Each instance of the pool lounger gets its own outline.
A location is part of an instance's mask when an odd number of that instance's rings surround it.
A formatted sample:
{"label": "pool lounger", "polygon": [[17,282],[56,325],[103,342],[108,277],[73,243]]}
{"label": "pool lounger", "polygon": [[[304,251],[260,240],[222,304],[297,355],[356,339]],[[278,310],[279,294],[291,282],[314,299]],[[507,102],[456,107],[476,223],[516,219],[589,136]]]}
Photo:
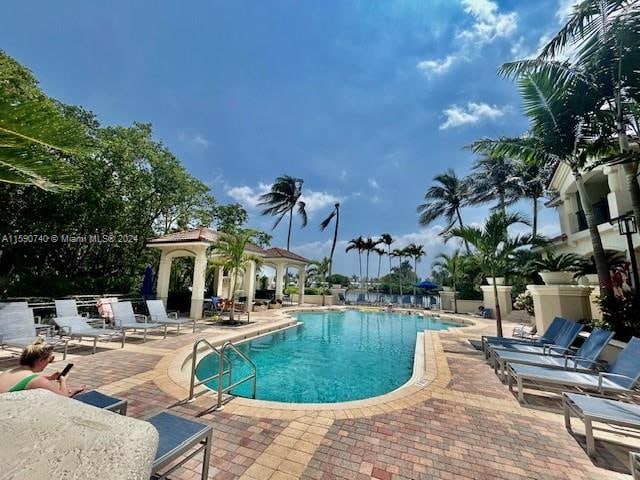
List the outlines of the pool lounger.
{"label": "pool lounger", "polygon": [[640,453],[636,452],[630,452],[629,456],[630,458],[630,464],[631,472],[633,476],[633,480],[640,480]]}
{"label": "pool lounger", "polygon": [[537,339],[533,338],[529,339],[521,338],[511,338],[492,336],[481,336],[482,345],[482,349],[485,353],[485,357],[489,359],[489,349],[490,345],[520,344],[537,345],[541,346],[550,343],[554,343],[555,338],[560,334],[568,321],[566,319],[559,317],[555,317],[544,333]]}
{"label": "pool lounger", "polygon": [[109,396],[95,390],[89,390],[91,391],[82,392],[74,396],[74,399],[97,408],[108,410],[126,416],[128,402],[126,400]]}
{"label": "pool lounger", "polygon": [[563,393],[563,406],[566,428],[571,432],[571,416],[573,415],[583,420],[585,427],[586,442],[588,456],[593,457],[596,453],[592,422],[597,422],[620,426],[630,429],[640,430],[640,405],[636,405],[610,399],[595,397],[579,394]]}
{"label": "pool lounger", "polygon": [[[115,328],[122,331],[124,336],[126,330],[134,330],[143,329],[143,342],[146,342],[147,329],[159,329],[164,327],[164,338],[166,338],[167,332],[167,324],[162,325],[159,323],[151,323],[147,321],[147,317],[144,315],[135,314],[133,310],[132,303],[129,301],[125,301],[121,302],[115,302],[111,304],[114,317],[114,324]],[[143,320],[142,322],[138,321],[139,318]]]}
{"label": "pool lounger", "polygon": [[565,325],[560,333],[556,337],[552,344],[546,344],[542,346],[534,345],[517,344],[501,345],[489,345],[489,362],[494,369],[496,368],[497,354],[502,351],[508,351],[529,354],[556,354],[561,355],[570,351],[570,347],[575,341],[577,337],[584,327],[582,324],[569,321]]}
{"label": "pool lounger", "polygon": [[[201,479],[206,480],[208,476],[213,431],[212,426],[194,422],[172,414],[162,412],[146,420],[155,427],[159,434],[159,443],[152,470],[152,479],[165,479],[171,473],[202,451],[203,457]],[[186,452],[195,447],[196,449],[181,459],[179,463],[172,465],[170,469],[161,474],[157,473],[162,469],[179,458],[184,456]]]}
{"label": "pool lounger", "polygon": [[541,366],[546,367],[577,371],[591,371],[600,366],[604,368],[605,362],[598,362],[598,358],[608,343],[614,335],[614,332],[596,328],[591,333],[580,348],[574,352],[561,352],[558,354],[552,350],[546,354],[542,355],[498,350],[493,352],[494,368],[497,374],[499,372],[502,380],[505,380],[506,370],[506,365],[512,363]]}
{"label": "pool lounger", "polygon": [[517,384],[519,401],[524,402],[524,387],[534,387],[548,391],[573,389],[594,391],[602,395],[609,394],[624,394],[632,391],[640,377],[640,339],[633,336],[626,346],[605,372],[591,373],[552,369],[543,367],[517,364],[507,364],[507,377],[509,389],[513,390],[513,382]]}
{"label": "pool lounger", "polygon": [[146,301],[150,319],[154,322],[162,324],[166,326],[177,326],[177,334],[179,335],[181,326],[191,323],[192,325],[192,332],[195,333],[196,329],[196,320],[189,318],[179,317],[176,312],[167,313],[162,300],[148,300]]}
{"label": "pool lounger", "polygon": [[56,317],[52,318],[53,322],[59,327],[61,336],[64,335],[74,339],[78,339],[82,340],[82,337],[93,338],[93,348],[92,353],[96,354],[97,344],[97,340],[111,340],[115,337],[121,337],[121,347],[124,347],[125,335],[124,331],[115,330],[103,328],[95,328],[88,324],[85,317],[75,316],[73,317]]}

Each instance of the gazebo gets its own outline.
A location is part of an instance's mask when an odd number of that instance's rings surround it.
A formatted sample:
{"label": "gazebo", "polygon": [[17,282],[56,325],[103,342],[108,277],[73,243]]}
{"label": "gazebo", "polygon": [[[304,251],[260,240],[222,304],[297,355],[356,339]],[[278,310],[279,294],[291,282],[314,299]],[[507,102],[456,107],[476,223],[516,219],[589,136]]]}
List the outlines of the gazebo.
{"label": "gazebo", "polygon": [[[191,297],[190,317],[197,319],[202,317],[204,301],[206,276],[209,260],[216,256],[208,253],[209,248],[220,236],[220,232],[204,227],[199,227],[153,238],[147,242],[147,247],[161,249],[161,255],[158,271],[157,290],[157,295],[166,304],[168,296],[172,262],[174,258],[189,256],[195,258]],[[287,268],[297,268],[299,273],[298,280],[299,293],[298,298],[299,305],[304,302],[305,267],[310,263],[308,259],[282,248],[270,248],[265,250],[254,244],[247,244],[246,252],[259,257],[263,265],[270,266],[275,269],[276,299],[282,299],[284,287],[284,273]],[[256,264],[252,261],[242,277],[241,284],[241,290],[247,298],[247,305],[251,305],[255,299],[256,281]],[[225,272],[223,267],[216,266],[214,272],[214,281],[213,290],[218,297],[229,297],[231,288],[231,272]]]}

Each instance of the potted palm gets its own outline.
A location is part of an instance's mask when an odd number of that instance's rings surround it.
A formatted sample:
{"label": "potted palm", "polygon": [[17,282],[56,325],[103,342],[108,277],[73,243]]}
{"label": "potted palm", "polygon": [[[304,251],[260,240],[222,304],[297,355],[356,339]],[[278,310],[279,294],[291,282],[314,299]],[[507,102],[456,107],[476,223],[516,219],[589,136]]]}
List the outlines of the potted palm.
{"label": "potted palm", "polygon": [[[591,257],[581,259],[575,273],[574,278],[579,279],[583,279],[587,285],[595,286],[599,285],[599,280],[595,263],[594,256],[589,256]],[[626,259],[624,253],[613,251],[605,251],[606,260],[610,271],[626,263]]]}
{"label": "potted palm", "polygon": [[576,272],[579,268],[582,260],[579,256],[571,253],[556,255],[549,251],[546,257],[532,262],[532,265],[539,270],[539,274],[546,285],[568,285],[574,283],[574,277]]}

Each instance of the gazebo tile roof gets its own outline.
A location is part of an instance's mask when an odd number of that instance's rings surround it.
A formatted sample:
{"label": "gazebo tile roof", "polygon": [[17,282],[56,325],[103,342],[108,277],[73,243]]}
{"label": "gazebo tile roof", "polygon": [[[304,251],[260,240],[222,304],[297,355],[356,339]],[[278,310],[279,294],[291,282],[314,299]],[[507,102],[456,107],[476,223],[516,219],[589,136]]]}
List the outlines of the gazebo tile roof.
{"label": "gazebo tile roof", "polygon": [[309,260],[288,250],[276,247],[273,247],[266,250],[265,254],[267,258],[285,258],[302,262],[309,263]]}

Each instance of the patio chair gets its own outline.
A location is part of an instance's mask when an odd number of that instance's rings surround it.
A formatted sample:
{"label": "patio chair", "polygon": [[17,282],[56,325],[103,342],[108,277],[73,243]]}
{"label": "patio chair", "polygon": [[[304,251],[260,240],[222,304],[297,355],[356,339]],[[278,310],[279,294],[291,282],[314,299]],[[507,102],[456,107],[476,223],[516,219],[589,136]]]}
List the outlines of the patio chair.
{"label": "patio chair", "polygon": [[196,320],[184,317],[180,318],[177,312],[173,312],[167,313],[162,300],[147,300],[146,303],[151,321],[165,325],[165,327],[173,325],[177,327],[177,334],[179,335],[181,326],[192,323],[193,327],[192,333],[195,333],[196,329]]}
{"label": "patio chair", "polygon": [[492,336],[481,336],[483,351],[487,352],[489,344],[509,344],[516,343],[520,344],[539,345],[541,346],[549,343],[553,343],[558,334],[561,333],[562,329],[566,324],[568,320],[561,317],[555,317],[541,336],[537,339],[512,338]]}
{"label": "patio chair", "polygon": [[[201,480],[207,480],[210,460],[213,431],[212,426],[192,421],[166,412],[162,412],[148,419],[149,423],[155,427],[159,434],[159,443],[152,469],[153,479],[165,479],[173,472],[199,453],[203,451],[203,458],[201,474]],[[159,474],[158,472],[171,463],[172,465],[166,472]],[[178,463],[174,463],[177,459],[181,459]],[[194,451],[187,453],[196,446]]]}
{"label": "patio chair", "polygon": [[126,416],[128,401],[123,399],[106,395],[96,390],[90,390],[88,391],[79,393],[73,397],[76,400],[94,407],[118,413],[121,415]]}
{"label": "patio chair", "polygon": [[9,303],[0,304],[0,346],[3,348],[9,347],[22,349],[30,345],[40,336],[44,337],[45,341],[56,349],[62,348],[63,352],[63,359],[66,359],[68,348],[68,339],[54,338],[51,334],[51,325],[45,326],[44,334],[38,334],[32,310],[28,307],[26,302],[13,302]]}
{"label": "patio chair", "polygon": [[111,329],[93,327],[88,323],[84,317],[76,316],[70,317],[53,317],[53,322],[59,327],[61,336],[64,335],[74,339],[78,339],[81,341],[83,337],[93,338],[93,348],[92,353],[96,354],[97,344],[97,340],[111,340],[116,336],[121,336],[121,347],[124,348],[125,336],[125,332]]}
{"label": "patio chair", "polygon": [[338,300],[340,305],[346,305],[347,303],[347,301],[344,294],[342,293],[338,293]]}
{"label": "patio chair", "polygon": [[502,351],[507,351],[534,354],[545,354],[554,351],[559,355],[567,351],[575,341],[577,337],[584,327],[584,325],[574,322],[568,321],[561,331],[556,337],[553,342],[542,345],[521,344],[515,343],[500,345],[502,344],[490,344],[488,349],[490,356],[490,363],[495,369],[496,357],[496,353]]}
{"label": "patio chair", "polygon": [[507,365],[507,378],[509,387],[512,391],[514,380],[517,385],[518,391],[518,398],[520,402],[524,401],[524,386],[551,391],[558,389],[565,390],[573,388],[598,392],[602,395],[609,394],[620,394],[629,393],[635,386],[640,376],[640,338],[633,337],[618,356],[614,363],[610,364],[606,371],[595,373],[590,373],[553,369],[538,366],[511,364]]}
{"label": "patio chair", "polygon": [[564,392],[562,395],[565,424],[567,430],[571,431],[571,415],[575,416],[583,420],[585,427],[585,433],[587,449],[587,453],[590,457],[594,457],[596,453],[592,422],[604,423],[623,427],[627,430],[636,430],[640,431],[640,405],[631,404],[615,400],[581,394],[569,393]]}
{"label": "patio chair", "polygon": [[364,304],[365,302],[365,294],[361,293],[358,293],[357,295],[356,304]]}
{"label": "patio chair", "polygon": [[[167,325],[162,325],[158,323],[149,323],[147,317],[144,315],[135,314],[132,305],[130,301],[124,301],[111,303],[111,305],[114,317],[114,327],[121,330],[123,334],[123,342],[125,330],[143,330],[143,342],[146,342],[146,337],[148,329],[158,329],[164,327],[164,338],[166,338],[167,330]],[[138,321],[140,319],[144,320],[142,322]]]}
{"label": "patio chair", "polygon": [[408,295],[404,295],[402,298],[402,305],[403,307],[407,305],[411,306],[411,297]]}
{"label": "patio chair", "polygon": [[578,350],[574,352],[568,349],[561,349],[553,346],[547,353],[542,355],[501,350],[494,351],[494,366],[496,373],[500,370],[500,375],[503,381],[505,377],[506,365],[514,363],[528,365],[534,365],[578,371],[591,371],[598,367],[603,367],[604,363],[598,361],[598,358],[606,346],[613,337],[615,332],[596,328],[591,333]]}
{"label": "patio chair", "polygon": [[640,480],[640,453],[636,452],[630,452],[629,456],[630,458],[630,466],[632,475],[634,480]]}

